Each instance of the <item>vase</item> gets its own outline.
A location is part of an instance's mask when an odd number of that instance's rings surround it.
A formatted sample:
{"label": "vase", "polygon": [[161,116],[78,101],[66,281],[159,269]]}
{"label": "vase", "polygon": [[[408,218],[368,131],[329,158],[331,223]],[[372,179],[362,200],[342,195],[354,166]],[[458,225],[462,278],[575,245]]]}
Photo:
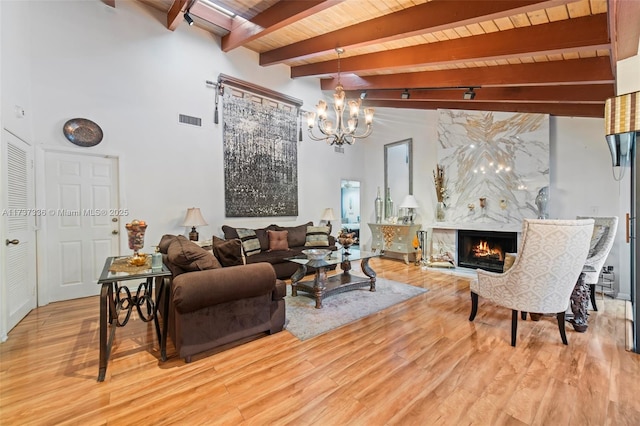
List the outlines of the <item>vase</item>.
{"label": "vase", "polygon": [[445,207],[444,202],[438,202],[436,206],[436,221],[441,222],[445,220]]}
{"label": "vase", "polygon": [[385,217],[388,221],[391,217],[393,217],[394,210],[393,201],[390,194],[390,188],[387,188],[387,193],[385,209]]}
{"label": "vase", "polygon": [[375,200],[375,217],[376,223],[381,223],[383,215],[384,203],[383,199],[381,198],[380,191],[380,187],[378,187],[377,194],[377,196]]}

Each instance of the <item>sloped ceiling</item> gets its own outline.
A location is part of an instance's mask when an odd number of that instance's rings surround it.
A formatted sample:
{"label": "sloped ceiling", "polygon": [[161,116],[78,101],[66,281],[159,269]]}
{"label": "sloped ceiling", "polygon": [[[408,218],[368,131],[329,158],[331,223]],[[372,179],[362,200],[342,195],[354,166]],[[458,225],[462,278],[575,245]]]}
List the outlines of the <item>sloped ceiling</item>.
{"label": "sloped ceiling", "polygon": [[[348,98],[357,98],[366,93],[365,106],[424,109],[450,108],[523,112],[536,112],[567,116],[603,117],[605,99],[615,95],[615,62],[637,54],[640,31],[640,1],[616,0],[545,1],[525,0],[468,1],[440,0],[138,0],[145,4],[167,13],[167,28],[171,30],[186,24],[183,15],[188,11],[197,25],[221,37],[222,50],[229,51],[242,46],[259,53],[261,66],[285,64],[291,67],[291,78],[321,77],[321,89],[332,91],[338,83],[338,71]],[[463,99],[463,94],[472,88],[475,93],[475,99]],[[334,49],[338,47],[345,49],[340,58]],[[105,0],[117,7],[117,0]]]}

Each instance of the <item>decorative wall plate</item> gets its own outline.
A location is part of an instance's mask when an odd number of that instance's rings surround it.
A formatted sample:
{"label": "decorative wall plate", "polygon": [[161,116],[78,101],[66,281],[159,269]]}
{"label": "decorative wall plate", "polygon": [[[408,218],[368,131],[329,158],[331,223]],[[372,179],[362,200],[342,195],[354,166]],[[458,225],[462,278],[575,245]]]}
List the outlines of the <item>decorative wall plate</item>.
{"label": "decorative wall plate", "polygon": [[99,125],[90,120],[81,118],[73,118],[66,122],[63,127],[63,132],[66,138],[72,143],[78,146],[85,147],[90,147],[99,144],[103,138],[103,132]]}

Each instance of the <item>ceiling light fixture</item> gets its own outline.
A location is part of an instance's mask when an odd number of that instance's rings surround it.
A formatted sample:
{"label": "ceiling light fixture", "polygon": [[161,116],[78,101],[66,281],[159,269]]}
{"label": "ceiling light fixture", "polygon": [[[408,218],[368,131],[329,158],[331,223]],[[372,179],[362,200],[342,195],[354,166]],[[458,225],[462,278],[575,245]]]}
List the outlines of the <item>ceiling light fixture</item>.
{"label": "ceiling light fixture", "polygon": [[360,99],[363,100],[367,97],[367,93],[368,92],[364,91],[360,94]]}
{"label": "ceiling light fixture", "polygon": [[192,26],[194,24],[194,20],[191,17],[188,11],[184,13],[184,18],[188,25]]}
{"label": "ceiling light fixture", "polygon": [[402,99],[408,99],[410,98],[410,94],[408,90],[409,89],[405,89],[403,93],[402,91],[401,98]]}
{"label": "ceiling light fixture", "polygon": [[475,98],[476,94],[473,87],[471,87],[466,91],[464,92],[463,97],[464,100],[472,100]]}
{"label": "ceiling light fixture", "polygon": [[[311,112],[307,113],[308,132],[312,140],[321,141],[326,141],[328,144],[341,146],[345,144],[353,144],[357,138],[364,138],[370,135],[372,131],[372,124],[374,112],[374,108],[364,108],[364,115],[366,127],[364,132],[358,135],[356,131],[358,127],[358,118],[362,99],[349,101],[345,99],[345,94],[344,89],[340,82],[340,55],[344,53],[344,49],[340,48],[335,49],[338,56],[338,83],[335,88],[334,99],[334,109],[336,113],[336,125],[334,129],[333,123],[327,119],[327,102],[321,99],[316,106],[317,113]],[[317,114],[317,121],[318,129],[323,136],[318,137],[313,134],[314,123],[316,119]],[[343,118],[343,114],[347,105],[349,110],[349,118],[345,126]]]}

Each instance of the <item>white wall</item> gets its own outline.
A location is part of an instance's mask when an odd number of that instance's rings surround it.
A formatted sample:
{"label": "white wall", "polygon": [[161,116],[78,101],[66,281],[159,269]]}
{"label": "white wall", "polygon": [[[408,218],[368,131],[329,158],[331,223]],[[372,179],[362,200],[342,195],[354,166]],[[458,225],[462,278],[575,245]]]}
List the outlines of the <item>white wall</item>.
{"label": "white wall", "polygon": [[[29,123],[23,133],[41,149],[53,149],[118,156],[120,160],[122,208],[128,208],[132,214],[125,221],[137,218],[148,220],[147,248],[154,244],[165,233],[188,233],[180,224],[188,207],[199,206],[210,226],[199,229],[202,237],[220,233],[222,224],[261,226],[271,223],[296,224],[312,220],[316,223],[327,206],[340,212],[340,179],[361,180],[362,242],[370,247],[370,233],[366,224],[375,220],[374,204],[377,188],[384,185],[383,144],[413,138],[414,168],[413,192],[420,204],[417,221],[425,225],[433,221],[435,200],[432,176],[437,160],[437,111],[377,109],[372,136],[338,153],[321,142],[310,141],[307,136],[298,146],[299,217],[228,219],[224,216],[224,193],[221,125],[213,125],[214,91],[204,84],[222,72],[304,100],[304,109],[312,110],[321,94],[317,79],[290,79],[287,66],[259,67],[257,54],[241,48],[227,54],[220,51],[219,40],[207,32],[182,24],[174,33],[165,28],[164,15],[137,2],[119,1],[115,9],[97,1],[58,1],[2,2],[2,103],[3,123],[15,103],[25,107],[27,118],[19,123]],[[552,184],[551,217],[570,218],[597,210],[600,215],[615,214],[619,196],[611,175],[610,161],[603,135],[602,119],[551,118]],[[104,130],[104,140],[94,148],[78,148],[68,142],[61,131],[64,123],[75,116],[95,120]],[[176,123],[179,112],[203,118],[203,126],[197,129]],[[23,25],[5,26],[10,2],[12,22],[15,16],[24,16]],[[46,194],[39,193],[39,207],[46,207]],[[122,253],[130,252],[123,237],[121,244]],[[629,283],[621,284],[621,293],[628,292]],[[8,85],[17,88],[5,96]],[[6,62],[17,64],[7,71]],[[10,48],[5,49],[7,37],[11,39]]]}

